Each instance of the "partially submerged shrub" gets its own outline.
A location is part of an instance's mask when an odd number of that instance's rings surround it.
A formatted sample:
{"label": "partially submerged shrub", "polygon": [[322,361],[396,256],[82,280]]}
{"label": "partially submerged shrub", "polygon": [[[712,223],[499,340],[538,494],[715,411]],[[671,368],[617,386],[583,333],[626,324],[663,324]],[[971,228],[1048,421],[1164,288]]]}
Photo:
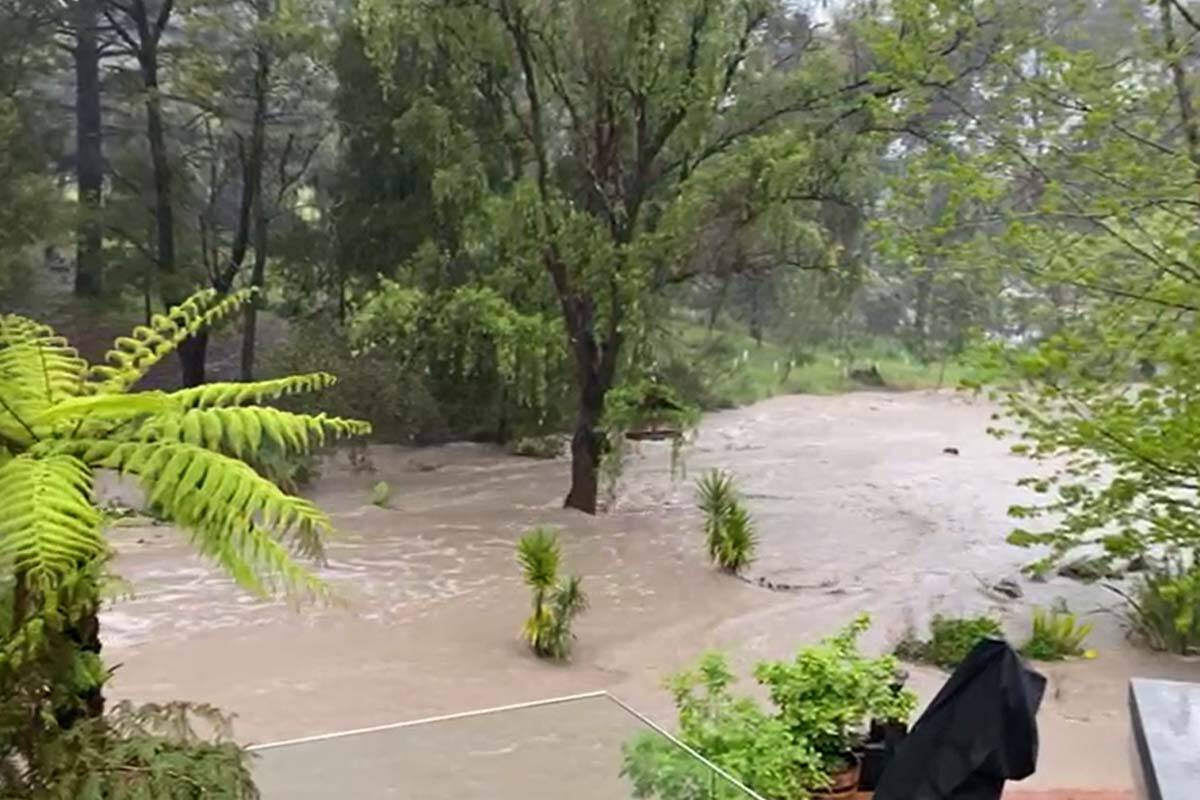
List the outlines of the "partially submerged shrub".
{"label": "partially submerged shrub", "polygon": [[510,449],[514,455],[531,458],[542,459],[554,459],[560,457],[565,452],[566,438],[558,434],[548,434],[550,435],[521,437],[512,444]]}
{"label": "partially submerged shrub", "polygon": [[1139,577],[1129,593],[1109,587],[1123,596],[1129,604],[1127,619],[1131,633],[1142,640],[1152,649],[1181,654],[1200,653],[1200,563],[1188,567],[1177,561],[1170,562]]}
{"label": "partially submerged shrub", "polygon": [[379,481],[373,486],[371,496],[371,503],[376,506],[382,508],[386,508],[390,506],[392,490],[389,483],[385,481]]}
{"label": "partially submerged shrub", "polygon": [[560,580],[558,573],[561,560],[561,553],[557,536],[546,528],[536,528],[525,533],[518,542],[517,549],[518,561],[522,568],[525,582],[533,592],[533,611],[523,627],[523,637],[538,656],[562,660],[568,657],[574,635],[571,628],[574,618],[587,609],[587,599],[582,588],[582,578],[574,575]]}
{"label": "partially submerged shrub", "polygon": [[931,622],[929,641],[919,640],[914,630],[910,630],[895,649],[896,656],[905,660],[932,664],[949,670],[961,663],[979,641],[985,638],[1003,638],[1002,626],[996,619],[986,616],[958,618],[936,615]]}
{"label": "partially submerged shrub", "polygon": [[755,557],[758,539],[752,518],[741,503],[733,478],[727,471],[712,470],[704,474],[696,483],[700,509],[704,515],[704,525],[707,551],[711,561],[726,571],[737,574],[750,565]]}
{"label": "partially submerged shrub", "polygon": [[1085,655],[1084,642],[1094,627],[1088,623],[1079,623],[1075,615],[1063,609],[1053,609],[1048,612],[1040,608],[1035,608],[1033,614],[1032,638],[1021,648],[1021,653],[1028,658],[1043,661],[1052,661]]}

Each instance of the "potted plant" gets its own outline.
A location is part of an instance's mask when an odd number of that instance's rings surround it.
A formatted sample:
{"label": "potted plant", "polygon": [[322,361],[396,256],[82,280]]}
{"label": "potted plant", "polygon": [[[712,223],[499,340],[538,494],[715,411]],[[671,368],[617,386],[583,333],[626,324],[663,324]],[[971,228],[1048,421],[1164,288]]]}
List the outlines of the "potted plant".
{"label": "potted plant", "polygon": [[872,658],[862,655],[857,648],[858,637],[869,627],[869,617],[862,615],[836,635],[802,650],[789,662],[763,662],[755,669],[755,678],[767,688],[776,709],[775,717],[787,727],[793,741],[803,742],[819,757],[823,779],[806,786],[818,796],[851,796],[857,790],[860,770],[860,756],[870,721],[906,722],[915,707],[916,697],[910,690],[895,687],[897,661],[890,655]]}
{"label": "potted plant", "polygon": [[[721,654],[707,654],[697,668],[674,677],[669,684],[679,714],[678,738],[768,800],[805,800],[811,797],[852,796],[858,788],[859,756],[869,722],[906,723],[917,701],[912,692],[897,685],[894,657],[867,658],[858,652],[857,639],[870,623],[865,614],[834,636],[799,652],[792,662],[760,662],[754,675],[769,691],[775,709],[764,709],[751,698],[735,697],[730,690],[734,678]],[[659,735],[646,733],[626,745],[623,773],[632,780],[635,797],[665,800],[722,800],[743,796],[730,788],[727,794],[714,788],[721,785],[703,765]]]}

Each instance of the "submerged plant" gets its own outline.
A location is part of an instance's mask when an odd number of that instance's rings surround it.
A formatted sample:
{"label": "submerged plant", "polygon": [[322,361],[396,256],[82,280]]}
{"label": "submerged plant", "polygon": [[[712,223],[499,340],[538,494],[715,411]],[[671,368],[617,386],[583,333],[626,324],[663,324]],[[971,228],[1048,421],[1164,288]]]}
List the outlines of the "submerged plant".
{"label": "submerged plant", "polygon": [[1126,617],[1130,632],[1153,649],[1180,654],[1192,654],[1200,652],[1200,562],[1189,567],[1178,561],[1165,564],[1140,577],[1130,593],[1108,586],[1124,598],[1130,604]]}
{"label": "submerged plant", "polygon": [[1053,609],[1048,612],[1040,608],[1035,608],[1033,614],[1032,634],[1029,640],[1021,649],[1021,653],[1028,658],[1043,661],[1051,661],[1085,655],[1084,642],[1094,627],[1089,623],[1079,623],[1075,615],[1063,609]]}
{"label": "submerged plant", "polygon": [[739,573],[753,562],[757,548],[758,539],[753,520],[740,501],[733,478],[727,471],[712,470],[702,475],[697,482],[697,493],[700,509],[704,515],[704,524],[706,547],[710,560],[722,569],[735,574]]}
{"label": "submerged plant", "polygon": [[1003,638],[1003,632],[999,621],[991,617],[983,616],[959,618],[935,615],[930,626],[930,639],[926,641],[919,639],[913,629],[909,631],[895,649],[896,656],[909,661],[929,663],[950,670],[963,661],[979,641],[985,638]]}
{"label": "submerged plant", "polygon": [[535,528],[525,533],[517,544],[517,556],[526,585],[533,591],[533,609],[522,630],[523,637],[538,656],[561,660],[568,656],[574,636],[571,626],[575,618],[587,608],[587,599],[582,587],[582,577],[572,576],[560,580],[558,575],[561,557],[557,536],[546,528]]}

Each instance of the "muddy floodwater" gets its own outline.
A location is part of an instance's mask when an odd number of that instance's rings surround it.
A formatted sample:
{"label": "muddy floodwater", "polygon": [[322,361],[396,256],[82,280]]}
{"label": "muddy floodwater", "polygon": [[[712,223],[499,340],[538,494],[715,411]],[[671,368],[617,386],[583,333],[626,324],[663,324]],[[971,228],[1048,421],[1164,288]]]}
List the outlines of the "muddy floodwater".
{"label": "muddy floodwater", "polygon": [[[516,459],[487,446],[457,445],[428,449],[370,448],[376,472],[354,472],[344,457],[331,459],[311,493],[341,529],[320,572],[344,602],[338,607],[300,609],[255,600],[189,554],[186,541],[169,527],[131,526],[117,528],[118,568],[136,593],[107,611],[103,621],[108,661],[119,664],[111,694],[143,701],[178,699],[209,702],[235,713],[238,738],[260,743],[605,688],[668,726],[674,717],[662,680],[712,647],[727,650],[742,672],[757,659],[786,656],[865,610],[875,621],[864,645],[875,650],[891,646],[909,624],[923,625],[933,613],[998,612],[1014,640],[1027,635],[1031,607],[1062,597],[1097,626],[1090,643],[1100,654],[1095,660],[1038,666],[1051,681],[1040,716],[1043,754],[1032,786],[1117,788],[1132,785],[1126,684],[1131,674],[1200,681],[1200,662],[1146,653],[1125,642],[1111,593],[1058,578],[1039,584],[1021,580],[1024,598],[998,601],[982,588],[1014,575],[1032,555],[1006,544],[1008,506],[1027,498],[1013,483],[1031,467],[985,433],[993,407],[949,393],[860,393],[834,397],[790,396],[707,416],[685,462],[691,476],[709,467],[727,467],[738,477],[761,532],[760,553],[747,582],[716,573],[707,563],[690,479],[671,482],[666,445],[645,445],[628,467],[614,511],[593,519],[560,509],[568,474],[567,463]],[[538,662],[516,638],[529,602],[514,561],[513,545],[522,530],[535,523],[560,527],[566,567],[583,575],[593,606],[578,622],[575,656],[568,666]],[[913,668],[912,682],[926,700],[945,678],[935,670]],[[371,487],[382,479],[392,486],[390,509],[370,505]],[[783,592],[756,585],[758,579],[791,587]]]}

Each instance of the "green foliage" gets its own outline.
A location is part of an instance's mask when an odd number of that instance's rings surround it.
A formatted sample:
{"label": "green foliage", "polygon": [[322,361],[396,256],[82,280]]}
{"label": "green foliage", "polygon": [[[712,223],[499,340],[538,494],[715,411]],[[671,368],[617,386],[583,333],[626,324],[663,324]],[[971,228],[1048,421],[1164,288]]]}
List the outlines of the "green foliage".
{"label": "green foliage", "polygon": [[283,399],[280,404],[288,409],[316,414],[325,409],[336,415],[367,420],[371,423],[374,437],[382,441],[403,443],[441,441],[447,437],[449,424],[444,411],[430,389],[428,376],[420,374],[386,348],[363,352],[354,347],[348,334],[330,319],[297,323],[292,334],[282,347],[272,353],[266,365],[269,374],[288,374],[330,369],[337,376],[336,383],[323,389],[318,397],[292,396]]}
{"label": "green foliage", "polygon": [[385,481],[379,481],[373,486],[371,494],[371,503],[376,506],[382,508],[386,508],[390,506],[392,490],[390,484]]}
{"label": "green foliage", "polygon": [[302,415],[256,405],[261,401],[330,385],[333,378],[322,373],[247,384],[216,384],[176,392],[130,391],[151,367],[188,338],[248,299],[244,292],[223,299],[205,291],[118,341],[103,365],[91,366],[48,327],[15,315],[0,316],[0,502],[9,512],[0,528],[0,690],[6,699],[0,717],[0,777],[30,797],[255,797],[243,752],[231,744],[203,742],[185,730],[183,708],[167,709],[171,731],[163,735],[148,728],[156,710],[119,709],[108,717],[98,717],[101,686],[108,675],[100,661],[97,614],[110,547],[102,533],[103,517],[93,504],[93,473],[110,468],[139,478],[151,509],[188,532],[195,548],[252,591],[324,594],[324,584],[292,559],[293,554],[319,558],[330,520],[309,501],[285,493],[254,468],[257,461],[277,457],[296,458],[334,437],[367,434],[367,424],[322,415]]}
{"label": "green foliage", "polygon": [[704,515],[704,526],[707,552],[711,561],[725,571],[738,574],[753,562],[758,541],[753,522],[740,500],[732,475],[725,471],[713,470],[704,474],[696,483],[700,509]]}
{"label": "green foliage", "polygon": [[560,457],[565,450],[566,440],[562,435],[554,434],[522,437],[512,443],[511,452],[515,455],[529,458],[542,459],[554,459]]}
{"label": "green foliage", "polygon": [[561,580],[558,575],[561,556],[557,535],[545,528],[534,528],[522,536],[517,545],[517,558],[523,572],[524,581],[533,593],[533,612],[523,625],[522,635],[534,652],[540,657],[562,660],[568,657],[574,636],[571,627],[575,618],[587,608],[588,602],[582,588],[582,577],[572,575]]}
{"label": "green foliage", "polygon": [[908,690],[895,688],[898,664],[893,656],[869,658],[859,654],[856,641],[869,625],[869,618],[863,614],[844,630],[814,646],[800,650],[792,662],[763,662],[755,668],[755,678],[767,688],[771,699],[778,711],[777,716],[790,730],[794,739],[807,741],[819,756],[826,773],[832,773],[845,766],[848,755],[861,738],[863,724],[870,719],[906,722],[916,706],[916,695]]}
{"label": "green foliage", "polygon": [[[705,654],[697,668],[674,676],[669,683],[678,713],[678,738],[768,800],[795,800],[829,785],[831,775],[843,767],[850,750],[859,742],[868,720],[906,721],[915,707],[916,695],[896,686],[896,660],[889,656],[871,659],[860,654],[855,643],[870,622],[864,615],[836,635],[798,652],[792,662],[762,662],[755,669],[755,678],[768,689],[774,708],[765,712],[754,699],[735,697],[729,688],[735,680],[721,654]],[[735,790],[713,776],[690,756],[657,735],[644,733],[625,745],[624,773],[633,781],[635,797],[686,800],[741,797]]]}
{"label": "green foliage", "polygon": [[897,656],[906,660],[928,663],[950,670],[961,663],[978,642],[985,638],[1004,638],[999,621],[987,616],[958,618],[935,615],[930,625],[931,637],[927,642],[917,638],[915,632],[910,631],[895,650]]}
{"label": "green foliage", "polygon": [[[139,800],[144,797],[166,800],[191,800],[200,796],[217,800],[256,800],[260,796],[251,779],[250,753],[228,740],[230,724],[213,708],[180,703],[136,707],[124,702],[103,718],[80,721],[55,739],[45,760],[54,767],[40,774],[24,796],[46,800]],[[196,721],[211,731],[211,736],[196,730]]]}
{"label": "green foliage", "polygon": [[[752,698],[735,697],[729,689],[735,680],[722,654],[709,652],[700,661],[697,667],[672,677],[669,683],[678,714],[677,738],[766,798],[785,800],[807,796],[804,787],[821,785],[823,777],[818,757],[807,747],[794,741],[786,724],[762,710]],[[634,797],[667,800],[740,800],[745,794],[713,775],[711,770],[661,736],[647,732],[625,744],[623,774],[631,779]]]}
{"label": "green foliage", "polygon": [[523,415],[539,428],[560,404],[565,357],[561,329],[557,321],[539,312],[523,313],[496,290],[482,286],[460,286],[450,290],[428,293],[385,280],[377,291],[369,293],[351,321],[351,335],[356,348],[367,354],[385,354],[414,374],[427,376],[438,403],[461,406],[464,395],[474,399],[474,405],[465,411],[478,423],[481,410],[500,421]]}
{"label": "green foliage", "polygon": [[1130,595],[1123,595],[1130,605],[1127,617],[1131,632],[1153,649],[1186,655],[1200,652],[1200,566],[1169,562],[1138,578]]}
{"label": "green foliage", "polygon": [[1021,653],[1031,659],[1043,661],[1053,661],[1086,655],[1084,644],[1093,627],[1090,623],[1079,623],[1075,615],[1061,609],[1053,609],[1048,612],[1040,608],[1035,608],[1033,614],[1031,638],[1022,646]]}
{"label": "green foliage", "polygon": [[673,477],[683,468],[682,451],[688,436],[698,423],[700,416],[698,408],[682,400],[672,387],[651,379],[620,385],[607,393],[601,427],[606,448],[600,463],[600,469],[604,479],[606,492],[610,498],[614,495],[629,449],[630,437],[667,438],[671,441],[671,468]]}

